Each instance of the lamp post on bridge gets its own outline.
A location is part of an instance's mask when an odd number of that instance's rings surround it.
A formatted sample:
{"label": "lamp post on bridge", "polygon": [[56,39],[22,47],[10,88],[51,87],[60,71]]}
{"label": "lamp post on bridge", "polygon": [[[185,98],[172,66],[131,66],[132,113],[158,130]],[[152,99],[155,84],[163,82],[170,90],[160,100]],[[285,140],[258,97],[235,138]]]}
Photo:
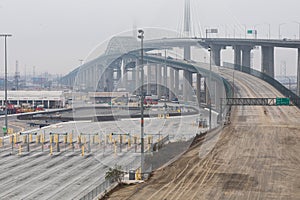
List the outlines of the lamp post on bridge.
{"label": "lamp post on bridge", "polygon": [[[8,127],[8,121],[7,117],[8,111],[7,113],[8,108],[7,95],[7,37],[11,37],[13,35],[9,34],[0,34],[0,37],[4,37],[5,41],[4,50],[5,48],[5,130],[4,128],[5,132],[3,130],[3,137],[6,133],[7,135]],[[4,145],[4,137],[3,139],[3,147]]]}
{"label": "lamp post on bridge", "polygon": [[278,36],[280,40],[281,38],[281,26],[287,24],[285,23],[280,23],[278,27]]}
{"label": "lamp post on bridge", "polygon": [[300,22],[294,21],[293,22],[297,24],[298,24],[299,29],[298,32],[298,38],[300,41]]}
{"label": "lamp post on bridge", "polygon": [[143,91],[144,77],[143,60],[143,47],[144,31],[140,29],[138,32],[139,33],[138,38],[141,39],[141,94],[140,92],[141,98],[141,109],[140,107],[141,113],[141,172],[142,178],[143,180],[144,166],[144,131],[144,96]]}

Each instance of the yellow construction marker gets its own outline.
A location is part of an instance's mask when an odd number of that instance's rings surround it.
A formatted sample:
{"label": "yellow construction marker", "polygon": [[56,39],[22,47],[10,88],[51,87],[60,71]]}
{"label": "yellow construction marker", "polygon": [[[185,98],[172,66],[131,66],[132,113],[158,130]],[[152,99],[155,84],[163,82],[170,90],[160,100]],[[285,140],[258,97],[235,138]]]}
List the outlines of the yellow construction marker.
{"label": "yellow construction marker", "polygon": [[110,136],[106,135],[105,136],[105,145],[109,144],[108,143],[108,137]]}
{"label": "yellow construction marker", "polygon": [[68,137],[69,135],[69,143],[72,143],[73,135],[72,133],[69,133]]}
{"label": "yellow construction marker", "polygon": [[53,135],[50,135],[49,138],[50,145],[51,144],[53,143]]}
{"label": "yellow construction marker", "polygon": [[136,172],[135,176],[136,180],[141,180],[141,170],[139,167],[136,171]]}
{"label": "yellow construction marker", "polygon": [[128,140],[128,147],[131,147],[131,141],[129,137]]}
{"label": "yellow construction marker", "polygon": [[44,143],[45,137],[44,139],[44,134],[42,134],[41,133],[40,138],[41,143]]}
{"label": "yellow construction marker", "polygon": [[109,136],[109,140],[111,144],[112,142],[112,132]]}
{"label": "yellow construction marker", "polygon": [[117,146],[115,142],[114,145],[114,154],[117,155]]}
{"label": "yellow construction marker", "polygon": [[31,144],[32,140],[32,134],[29,134],[29,141]]}
{"label": "yellow construction marker", "polygon": [[84,145],[82,145],[82,154],[80,155],[84,156]]}
{"label": "yellow construction marker", "polygon": [[58,139],[58,134],[55,134],[54,139],[55,143],[57,144],[59,142]]}
{"label": "yellow construction marker", "polygon": [[12,136],[9,136],[9,142],[11,145],[12,141]]}
{"label": "yellow construction marker", "polygon": [[26,143],[27,141],[27,135],[24,135],[22,139],[24,140],[21,142]]}
{"label": "yellow construction marker", "polygon": [[67,142],[67,135],[64,135],[64,144],[68,143]]}
{"label": "yellow construction marker", "polygon": [[53,149],[51,143],[50,145],[50,155],[54,154],[53,153]]}
{"label": "yellow construction marker", "polygon": [[40,135],[36,135],[36,144],[39,144],[40,142]]}
{"label": "yellow construction marker", "polygon": [[17,134],[14,134],[14,143],[15,145],[18,141],[17,142],[18,137],[17,139]]}
{"label": "yellow construction marker", "polygon": [[69,137],[69,143],[72,144],[73,142],[73,138],[72,133]]}

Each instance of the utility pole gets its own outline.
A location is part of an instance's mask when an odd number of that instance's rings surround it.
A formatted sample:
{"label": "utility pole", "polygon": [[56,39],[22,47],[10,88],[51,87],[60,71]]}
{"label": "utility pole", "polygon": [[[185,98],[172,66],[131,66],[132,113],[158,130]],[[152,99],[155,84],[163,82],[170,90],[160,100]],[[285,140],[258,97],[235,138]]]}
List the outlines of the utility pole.
{"label": "utility pole", "polygon": [[[7,37],[11,37],[13,35],[9,34],[0,34],[0,37],[4,37],[5,41],[5,47],[4,45],[5,53],[5,129],[3,135],[7,134],[8,128],[7,112],[8,108],[7,95]],[[3,137],[3,142],[4,142],[4,138]]]}
{"label": "utility pole", "polygon": [[144,96],[143,91],[144,77],[143,60],[143,47],[144,31],[140,29],[138,32],[139,33],[138,38],[141,39],[141,90],[140,96],[141,94],[141,172],[142,178],[143,180],[144,166]]}

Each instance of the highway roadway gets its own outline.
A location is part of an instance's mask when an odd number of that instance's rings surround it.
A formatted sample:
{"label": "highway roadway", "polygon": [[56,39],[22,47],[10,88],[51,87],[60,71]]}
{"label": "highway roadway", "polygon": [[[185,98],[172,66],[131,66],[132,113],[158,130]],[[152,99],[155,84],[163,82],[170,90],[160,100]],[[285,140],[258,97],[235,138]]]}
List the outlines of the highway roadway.
{"label": "highway roadway", "polygon": [[[299,122],[300,113],[299,109],[293,106],[237,106],[232,108],[230,120],[232,122],[221,130],[217,130],[206,135],[202,142],[193,148],[179,159],[163,169],[156,171],[153,176],[147,183],[122,189],[112,194],[109,199],[170,199],[174,200],[185,199],[273,199],[300,199],[300,161],[299,157],[300,153],[300,120]],[[237,97],[282,97],[282,95],[270,85],[261,80],[246,74],[235,71],[235,93]],[[218,70],[221,75],[232,81],[233,70],[219,68]]]}

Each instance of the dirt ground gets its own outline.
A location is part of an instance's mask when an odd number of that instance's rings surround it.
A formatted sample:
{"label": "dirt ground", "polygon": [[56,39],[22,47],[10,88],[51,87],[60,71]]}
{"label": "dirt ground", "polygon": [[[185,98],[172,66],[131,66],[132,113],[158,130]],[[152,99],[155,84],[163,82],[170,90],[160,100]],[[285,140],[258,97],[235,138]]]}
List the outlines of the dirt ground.
{"label": "dirt ground", "polygon": [[[218,132],[214,132],[207,134],[205,141],[195,146],[177,160],[165,168],[155,171],[152,177],[145,183],[125,187],[112,193],[107,199],[119,200],[128,199],[160,199],[164,200],[199,199],[296,199],[300,199],[300,111],[296,107],[290,106],[267,107],[259,106],[253,106],[243,107],[239,106],[233,108],[231,116],[231,123]],[[239,88],[239,96],[257,97],[264,96],[281,96],[273,88],[258,80],[251,81],[252,79],[240,76],[241,83],[237,78],[236,83]],[[242,83],[248,81],[247,85]],[[260,89],[256,88],[260,85]]]}

